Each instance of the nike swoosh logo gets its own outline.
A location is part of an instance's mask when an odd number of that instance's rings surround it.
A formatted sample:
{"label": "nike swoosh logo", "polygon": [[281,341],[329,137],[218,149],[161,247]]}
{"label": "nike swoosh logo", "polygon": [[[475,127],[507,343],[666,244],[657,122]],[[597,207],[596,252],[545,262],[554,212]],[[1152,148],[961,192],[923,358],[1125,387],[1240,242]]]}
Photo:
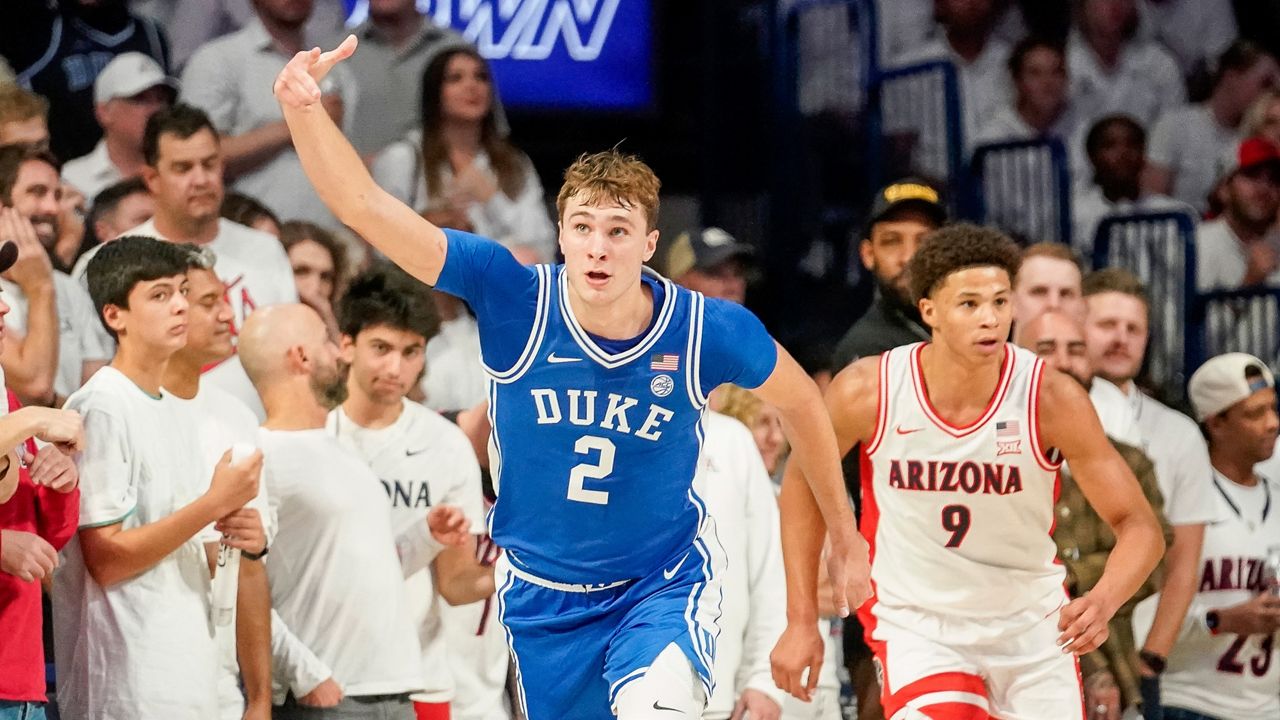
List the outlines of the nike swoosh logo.
{"label": "nike swoosh logo", "polygon": [[925,428],[917,428],[904,430],[900,425],[895,427],[895,432],[900,435],[906,435],[921,431]]}
{"label": "nike swoosh logo", "polygon": [[555,364],[564,363],[580,362],[583,358],[569,357],[559,357],[554,352],[547,357],[547,362]]}
{"label": "nike swoosh logo", "polygon": [[668,570],[663,570],[664,579],[669,580],[673,578],[688,557],[688,553],[686,553],[674,567]]}
{"label": "nike swoosh logo", "polygon": [[656,710],[663,711],[675,712],[679,713],[683,715],[683,711],[675,708],[666,707],[659,705],[658,701],[655,700],[652,707]]}
{"label": "nike swoosh logo", "polygon": [[425,447],[424,448],[413,450],[406,449],[405,453],[406,457],[410,457],[418,455],[424,453],[431,448]]}

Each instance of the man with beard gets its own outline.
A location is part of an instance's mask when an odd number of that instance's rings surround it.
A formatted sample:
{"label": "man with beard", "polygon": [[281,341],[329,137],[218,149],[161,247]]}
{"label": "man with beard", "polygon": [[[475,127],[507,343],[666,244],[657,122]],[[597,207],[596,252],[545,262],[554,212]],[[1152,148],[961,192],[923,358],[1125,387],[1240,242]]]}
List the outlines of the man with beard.
{"label": "man with beard", "polygon": [[[262,398],[268,415],[258,438],[265,457],[263,475],[277,531],[271,552],[272,645],[277,678],[286,686],[275,693],[275,718],[356,718],[414,720],[411,693],[424,689],[419,640],[403,590],[403,574],[386,495],[371,468],[325,431],[327,415],[346,397],[346,375],[339,365],[339,352],[317,312],[302,304],[265,307],[252,315],[241,332],[240,354],[246,371]],[[431,531],[437,542],[454,545],[467,539],[465,526]],[[405,532],[420,535],[420,527]]]}
{"label": "man with beard", "polygon": [[[1188,418],[1141,391],[1134,382],[1140,371],[1149,335],[1150,308],[1145,288],[1137,278],[1123,269],[1111,268],[1093,272],[1084,278],[1083,291],[1087,303],[1086,342],[1090,364],[1097,376],[1089,394],[1101,417],[1122,416],[1134,427],[1134,443],[1152,459],[1174,537],[1165,555],[1165,573],[1152,628],[1139,655],[1145,712],[1150,716],[1159,705],[1159,678],[1169,653],[1182,630],[1184,617],[1197,589],[1199,560],[1206,524],[1220,519],[1211,483],[1213,471],[1204,439],[1195,424]],[[1106,407],[1118,404],[1119,415]]]}
{"label": "man with beard", "polygon": [[867,227],[859,247],[862,263],[875,279],[877,296],[872,306],[846,333],[836,347],[832,369],[837,372],[862,357],[873,356],[897,346],[929,339],[930,335],[910,298],[905,269],[924,236],[947,221],[947,212],[934,188],[919,180],[907,179],[887,186],[876,194]]}
{"label": "man with beard", "polygon": [[[1132,623],[1133,608],[1138,602],[1159,590],[1161,574],[1158,569],[1130,600],[1121,606],[1109,624],[1110,635],[1100,648],[1080,658],[1087,707],[1098,720],[1120,720],[1123,710],[1139,701],[1139,686]],[[1064,466],[1058,500],[1055,505],[1057,520],[1053,534],[1059,557],[1067,570],[1067,587],[1073,598],[1090,591],[1101,575],[1115,543],[1115,538],[1071,477],[1069,466]],[[1094,381],[1079,313],[1067,308],[1054,308],[1020,322],[1015,330],[1017,344],[1035,352],[1049,368],[1066,373],[1088,390]],[[1161,524],[1167,544],[1173,542],[1172,530],[1163,513],[1163,500],[1151,461],[1140,449],[1109,435],[1112,444],[1134,474]]]}
{"label": "man with beard", "polygon": [[0,199],[9,218],[0,224],[0,240],[13,240],[19,247],[19,262],[0,279],[0,288],[13,309],[6,321],[13,334],[0,357],[12,388],[24,403],[57,406],[111,358],[113,344],[101,325],[87,291],[66,274],[51,268],[51,253],[59,237],[61,189],[56,161],[47,151],[29,146],[0,147]]}
{"label": "man with beard", "polygon": [[1257,285],[1280,286],[1280,240],[1274,233],[1280,202],[1280,149],[1267,139],[1256,137],[1242,141],[1231,153],[1221,184],[1225,205],[1221,216],[1200,226],[1196,235],[1198,291],[1229,290]]}

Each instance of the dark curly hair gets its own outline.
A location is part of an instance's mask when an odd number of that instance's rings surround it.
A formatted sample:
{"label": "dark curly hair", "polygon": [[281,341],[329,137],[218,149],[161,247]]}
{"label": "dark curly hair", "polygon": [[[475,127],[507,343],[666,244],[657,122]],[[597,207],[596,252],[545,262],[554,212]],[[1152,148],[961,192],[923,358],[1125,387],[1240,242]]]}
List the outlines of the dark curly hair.
{"label": "dark curly hair", "polygon": [[958,223],[942,227],[929,234],[909,262],[907,270],[912,295],[916,301],[929,296],[954,272],[974,267],[992,266],[1004,269],[1012,282],[1020,265],[1021,255],[1019,247],[999,230],[967,223]]}

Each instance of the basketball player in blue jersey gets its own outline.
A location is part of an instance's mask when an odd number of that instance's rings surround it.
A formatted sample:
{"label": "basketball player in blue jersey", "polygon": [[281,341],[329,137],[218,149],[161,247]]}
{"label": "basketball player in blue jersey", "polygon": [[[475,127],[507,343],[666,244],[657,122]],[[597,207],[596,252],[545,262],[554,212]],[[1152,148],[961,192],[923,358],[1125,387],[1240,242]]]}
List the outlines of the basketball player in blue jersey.
{"label": "basketball player in blue jersey", "polygon": [[[809,484],[799,489],[820,507],[833,550],[829,567],[842,615],[868,597],[866,545],[856,534],[836,455],[835,439],[815,385],[750,312],[730,303],[706,299],[642,268],[656,249],[659,181],[641,161],[611,151],[582,157],[569,168],[557,199],[564,265],[524,267],[494,241],[434,226],[376,186],[355,152],[320,105],[319,82],[335,64],[355,52],[354,36],[333,51],[298,53],[276,80],[275,91],[307,175],[335,215],[418,279],[465,299],[476,312],[489,391],[492,467],[499,498],[490,518],[491,535],[507,552],[498,576],[500,607],[519,683],[521,708],[530,720],[699,717],[711,690],[718,617],[720,552],[713,524],[691,486],[701,442],[701,419],[710,392],[724,382],[752,388],[782,411],[795,456]],[[816,589],[789,587],[788,629],[773,654],[775,681],[804,700],[816,684],[823,646],[817,631]],[[785,561],[816,572],[817,550]]]}

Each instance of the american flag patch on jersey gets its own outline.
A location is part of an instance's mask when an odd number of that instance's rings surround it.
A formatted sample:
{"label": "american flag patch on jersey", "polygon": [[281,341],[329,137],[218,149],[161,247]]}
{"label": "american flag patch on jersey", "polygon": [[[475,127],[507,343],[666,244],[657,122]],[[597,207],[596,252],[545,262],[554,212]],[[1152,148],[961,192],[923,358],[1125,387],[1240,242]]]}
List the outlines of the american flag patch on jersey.
{"label": "american flag patch on jersey", "polygon": [[1020,429],[1018,421],[1001,421],[996,423],[996,436],[1001,438],[1016,437],[1020,435]]}
{"label": "american flag patch on jersey", "polygon": [[654,371],[667,371],[674,372],[678,370],[679,364],[679,355],[674,353],[659,353],[651,356],[650,368]]}

